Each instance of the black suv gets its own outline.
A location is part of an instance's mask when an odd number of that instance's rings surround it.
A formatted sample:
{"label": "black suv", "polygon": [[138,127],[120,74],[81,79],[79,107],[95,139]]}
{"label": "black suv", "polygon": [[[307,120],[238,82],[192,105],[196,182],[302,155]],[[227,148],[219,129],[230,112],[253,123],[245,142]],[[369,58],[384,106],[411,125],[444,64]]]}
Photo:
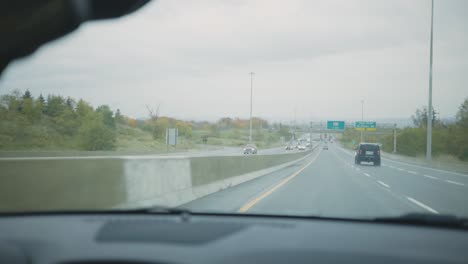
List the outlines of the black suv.
{"label": "black suv", "polygon": [[381,162],[380,150],[380,146],[378,144],[372,143],[360,143],[356,150],[355,157],[355,164],[361,164],[361,162],[373,162],[374,166],[380,166]]}

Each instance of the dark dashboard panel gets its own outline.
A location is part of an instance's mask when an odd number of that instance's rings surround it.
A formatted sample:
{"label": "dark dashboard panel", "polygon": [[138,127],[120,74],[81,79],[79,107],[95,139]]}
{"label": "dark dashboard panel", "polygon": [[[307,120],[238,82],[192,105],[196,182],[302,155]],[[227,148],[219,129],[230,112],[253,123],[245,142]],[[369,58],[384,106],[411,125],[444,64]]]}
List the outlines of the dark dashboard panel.
{"label": "dark dashboard panel", "polygon": [[0,263],[196,263],[393,263],[468,263],[468,232],[463,230],[412,226],[408,225],[324,220],[310,220],[294,218],[280,218],[245,216],[193,215],[185,218],[175,215],[142,215],[104,214],[102,215],[58,215],[8,216],[0,217]]}
{"label": "dark dashboard panel", "polygon": [[127,243],[136,242],[162,243],[199,245],[213,241],[239,231],[248,225],[237,223],[221,223],[199,222],[194,223],[186,222],[167,222],[162,225],[158,222],[154,221],[141,221],[114,221],[106,223],[99,231],[96,238],[98,242],[108,243],[117,242]]}

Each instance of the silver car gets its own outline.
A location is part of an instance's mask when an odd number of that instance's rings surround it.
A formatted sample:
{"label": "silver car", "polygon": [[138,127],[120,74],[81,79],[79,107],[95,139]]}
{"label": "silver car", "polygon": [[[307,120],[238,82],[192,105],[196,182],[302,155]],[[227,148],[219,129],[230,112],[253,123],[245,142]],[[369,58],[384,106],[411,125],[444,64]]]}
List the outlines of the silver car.
{"label": "silver car", "polygon": [[247,144],[243,149],[243,154],[247,155],[248,154],[257,154],[258,151],[256,145],[254,144]]}

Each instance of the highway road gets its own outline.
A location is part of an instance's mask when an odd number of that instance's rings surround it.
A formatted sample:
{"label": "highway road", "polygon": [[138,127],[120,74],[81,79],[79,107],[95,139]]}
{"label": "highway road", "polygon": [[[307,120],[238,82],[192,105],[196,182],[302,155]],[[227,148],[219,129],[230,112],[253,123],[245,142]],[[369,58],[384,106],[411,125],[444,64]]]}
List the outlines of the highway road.
{"label": "highway road", "polygon": [[370,164],[354,165],[354,153],[335,144],[329,144],[329,150],[323,150],[319,147],[305,159],[285,168],[253,180],[198,199],[181,207],[196,211],[214,211],[251,213],[310,215],[334,217],[342,217],[371,218],[381,216],[397,216],[405,213],[416,212],[421,212],[433,214],[452,214],[468,216],[468,175],[455,172],[422,167],[382,157],[382,166],[375,167]]}
{"label": "highway road", "polygon": [[[29,156],[24,155],[20,156],[12,156],[8,153],[5,157],[0,157],[0,160],[67,160],[74,159],[72,160],[85,159],[106,159],[111,158],[132,159],[165,158],[173,158],[196,157],[230,156],[239,156],[243,155],[243,147],[221,147],[214,149],[207,149],[203,150],[195,149],[187,151],[152,154],[145,154],[123,153],[115,152],[113,153],[109,152],[104,155],[76,155],[76,153],[66,153],[59,155],[37,155],[37,153],[33,153],[33,155]],[[276,154],[297,152],[297,150],[291,151],[286,151],[283,145],[282,147],[267,148],[258,150],[258,155],[267,154]]]}
{"label": "highway road", "polygon": [[[224,156],[238,156],[243,155],[243,146],[236,147],[208,145],[201,148],[187,150],[181,149],[174,152],[164,152],[155,154],[137,153],[129,153],[125,151],[121,152],[117,151],[114,152],[110,151],[98,152],[94,153],[89,151],[84,153],[76,152],[43,152],[45,153],[37,152],[6,152],[0,153],[0,160],[44,160],[55,159],[59,160],[66,159],[105,159],[113,157],[114,158],[130,158],[134,159],[141,158],[145,159],[154,157],[155,158],[162,157],[166,158],[179,157],[201,157]],[[278,154],[296,152],[298,150],[286,151],[284,146],[268,148],[258,148],[258,155],[267,154]],[[310,134],[304,134],[299,138],[308,138]]]}

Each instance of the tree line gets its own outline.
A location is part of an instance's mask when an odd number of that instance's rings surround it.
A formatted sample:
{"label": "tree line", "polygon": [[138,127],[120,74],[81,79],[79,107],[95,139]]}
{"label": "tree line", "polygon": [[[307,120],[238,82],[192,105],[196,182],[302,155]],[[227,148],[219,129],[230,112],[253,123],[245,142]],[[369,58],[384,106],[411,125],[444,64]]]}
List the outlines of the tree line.
{"label": "tree line", "polygon": [[[159,114],[159,107],[155,110],[148,107],[148,117],[144,119],[136,119],[123,115],[118,108],[115,112],[107,105],[101,105],[95,108],[84,100],[50,94],[46,96],[41,95],[34,97],[28,90],[24,92],[16,90],[9,94],[0,96],[0,150],[91,150],[112,150],[116,148],[119,135],[128,137],[130,129],[137,129],[149,133],[155,141],[165,142],[167,128],[178,128],[179,136],[194,142],[199,142],[201,137],[221,137],[242,140],[247,138],[250,119],[224,117],[214,122],[202,121],[185,121]],[[252,117],[253,140],[261,142],[278,142],[282,136],[285,140],[289,140],[292,136],[290,127],[279,123],[270,124],[264,119],[257,117]],[[198,130],[197,138],[193,138],[193,130]]]}
{"label": "tree line", "polygon": [[[468,98],[466,98],[459,107],[454,121],[442,121],[439,117],[439,113],[433,110],[432,122],[433,126],[432,131],[432,153],[436,156],[443,154],[451,155],[465,161],[468,160]],[[414,127],[405,128],[398,131],[397,135],[398,153],[413,156],[426,153],[426,143],[427,125],[428,111],[426,107],[417,110],[412,117],[414,125]],[[389,151],[393,145],[393,136],[389,135],[384,138],[384,150]]]}
{"label": "tree line", "polygon": [[70,149],[93,150],[111,150],[115,148],[116,138],[116,123],[124,122],[124,118],[118,109],[115,113],[109,106],[104,105],[94,108],[88,103],[81,99],[77,101],[73,98],[54,95],[49,95],[45,97],[41,94],[37,98],[33,97],[29,91],[23,93],[14,90],[11,94],[0,96],[0,149]]}
{"label": "tree line", "polygon": [[[454,156],[463,161],[468,161],[468,97],[461,104],[453,121],[445,121],[441,120],[437,111],[433,111],[432,118],[432,152],[434,156],[445,154]],[[426,106],[416,110],[414,115],[412,115],[413,127],[408,127],[397,130],[397,153],[409,156],[413,156],[424,155],[426,151],[426,140],[428,111]],[[384,135],[374,134],[371,132],[365,132],[365,142],[377,142],[382,143],[382,147],[385,152],[393,152],[393,135],[392,130],[388,129],[388,134]],[[360,132],[353,129],[347,129],[343,135],[343,143],[350,145],[351,141],[359,142],[360,138]]]}

